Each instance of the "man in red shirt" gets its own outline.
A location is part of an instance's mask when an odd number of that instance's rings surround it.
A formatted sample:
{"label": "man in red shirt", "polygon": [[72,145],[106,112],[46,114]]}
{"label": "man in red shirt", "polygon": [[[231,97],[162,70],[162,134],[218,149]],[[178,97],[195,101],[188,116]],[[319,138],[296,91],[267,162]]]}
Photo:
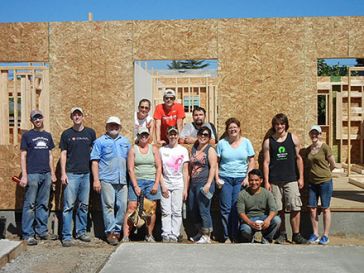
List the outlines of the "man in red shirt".
{"label": "man in red shirt", "polygon": [[156,133],[157,143],[162,145],[168,143],[167,134],[167,128],[171,126],[176,126],[178,129],[178,131],[181,131],[183,126],[183,119],[185,118],[185,114],[184,110],[183,105],[175,102],[176,96],[174,90],[168,89],[164,93],[163,99],[165,103],[157,105],[154,114],[155,123],[156,129]]}

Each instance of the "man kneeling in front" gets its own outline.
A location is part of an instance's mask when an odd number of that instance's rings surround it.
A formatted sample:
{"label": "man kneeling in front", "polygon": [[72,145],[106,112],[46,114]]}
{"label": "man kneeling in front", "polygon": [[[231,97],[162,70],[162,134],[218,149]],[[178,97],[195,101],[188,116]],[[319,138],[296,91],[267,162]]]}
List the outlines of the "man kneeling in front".
{"label": "man kneeling in front", "polygon": [[241,223],[240,230],[243,242],[252,242],[256,231],[261,231],[262,235],[262,239],[261,243],[264,244],[271,243],[275,234],[279,228],[281,221],[277,214],[277,210],[274,198],[272,193],[261,187],[263,180],[262,172],[258,169],[253,169],[248,174],[249,187],[247,189],[240,192],[237,201],[237,208]]}

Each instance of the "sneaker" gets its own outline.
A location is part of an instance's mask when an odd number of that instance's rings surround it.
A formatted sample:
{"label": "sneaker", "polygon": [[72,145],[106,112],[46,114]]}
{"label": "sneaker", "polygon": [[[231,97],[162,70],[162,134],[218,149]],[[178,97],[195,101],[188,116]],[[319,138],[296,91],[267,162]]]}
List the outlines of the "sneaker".
{"label": "sneaker", "polygon": [[79,236],[78,239],[84,242],[91,242],[91,238],[86,234],[83,234]]}
{"label": "sneaker", "polygon": [[275,239],[275,243],[278,244],[283,244],[287,243],[287,234],[283,233],[282,234],[281,233],[277,239]]}
{"label": "sneaker", "polygon": [[25,240],[27,245],[29,246],[33,246],[38,244],[38,242],[35,238],[31,237]]}
{"label": "sneaker", "polygon": [[153,236],[152,235],[148,236],[148,234],[145,238],[145,241],[151,243],[155,243],[156,242]]}
{"label": "sneaker", "polygon": [[323,235],[319,241],[319,244],[322,245],[326,245],[330,242],[328,236],[324,235]]}
{"label": "sneaker", "polygon": [[121,242],[124,243],[130,242],[130,241],[129,237],[126,236],[122,238]]}
{"label": "sneaker", "polygon": [[169,242],[172,243],[177,243],[178,242],[178,238],[174,236],[170,236],[169,238]]}
{"label": "sneaker", "polygon": [[46,234],[42,235],[36,235],[36,238],[42,240],[57,240],[58,238],[59,237],[55,234]]}
{"label": "sneaker", "polygon": [[202,236],[202,234],[200,233],[198,233],[194,236],[189,238],[190,241],[195,242],[199,241]]}
{"label": "sneaker", "polygon": [[293,234],[292,238],[292,242],[296,244],[306,244],[309,242],[299,233],[295,234]]}
{"label": "sneaker", "polygon": [[200,244],[210,244],[211,242],[209,236],[205,235],[202,235],[200,239],[195,243]]}
{"label": "sneaker", "polygon": [[73,246],[73,244],[71,240],[66,240],[62,241],[62,246],[65,247],[69,247]]}
{"label": "sneaker", "polygon": [[114,233],[110,233],[107,235],[107,239],[106,239],[109,244],[115,246],[118,244],[118,240]]}
{"label": "sneaker", "polygon": [[162,242],[165,243],[169,243],[170,242],[170,238],[167,236],[162,236]]}
{"label": "sneaker", "polygon": [[177,238],[177,242],[179,243],[183,242],[183,236],[181,233]]}
{"label": "sneaker", "polygon": [[313,244],[318,243],[320,240],[318,236],[314,234],[311,234],[308,240],[308,243]]}
{"label": "sneaker", "polygon": [[263,237],[262,236],[261,243],[262,244],[270,244],[270,241],[267,239]]}

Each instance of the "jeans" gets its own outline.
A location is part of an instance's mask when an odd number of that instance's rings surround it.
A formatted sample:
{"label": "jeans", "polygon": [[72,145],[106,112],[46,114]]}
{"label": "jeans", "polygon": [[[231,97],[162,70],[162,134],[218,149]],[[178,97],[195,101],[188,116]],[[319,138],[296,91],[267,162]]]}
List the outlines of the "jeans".
{"label": "jeans", "polygon": [[[190,186],[188,198],[188,211],[191,218],[191,222],[197,227],[201,227],[201,230],[204,234],[212,231],[212,219],[210,211],[212,199],[208,199],[200,190],[206,183],[191,183]],[[210,187],[209,191],[213,194],[215,190],[215,183],[213,182]]]}
{"label": "jeans", "polygon": [[225,183],[222,188],[220,194],[220,208],[221,218],[225,240],[229,238],[233,241],[236,241],[238,236],[238,226],[239,222],[236,204],[237,202],[238,195],[241,189],[241,184],[245,177],[232,178],[230,177],[219,177],[226,182]]}
{"label": "jeans", "polygon": [[25,191],[24,201],[22,215],[22,227],[23,239],[26,240],[31,237],[37,234],[42,236],[48,234],[48,210],[49,200],[51,185],[51,176],[49,172],[47,173],[42,173],[28,174],[28,182]]}
{"label": "jeans", "polygon": [[101,199],[103,214],[104,226],[106,234],[115,233],[122,234],[122,227],[127,206],[127,202],[128,186],[125,184],[113,184],[101,181]]}
{"label": "jeans", "polygon": [[74,208],[76,201],[78,201],[76,214],[75,221],[76,233],[76,237],[80,237],[82,235],[86,233],[87,221],[89,199],[90,185],[90,174],[88,173],[83,174],[67,173],[68,183],[64,190],[64,197],[63,220],[63,225],[62,234],[63,240],[71,240],[72,236],[72,219]]}
{"label": "jeans", "polygon": [[331,178],[329,181],[318,184],[309,184],[309,192],[308,203],[307,207],[311,207],[316,208],[318,204],[318,199],[320,196],[321,203],[321,207],[324,208],[329,208],[333,192],[333,182]]}
{"label": "jeans", "polygon": [[169,196],[170,197],[166,198],[162,196],[161,200],[162,222],[162,237],[174,237],[176,240],[180,234],[180,230],[182,223],[182,213],[183,193],[183,189],[175,189],[173,190],[169,190]]}
{"label": "jeans", "polygon": [[[272,241],[274,236],[280,227],[281,221],[280,217],[276,216],[271,220],[270,226],[265,230],[261,231],[263,237],[270,242]],[[241,234],[243,238],[243,241],[247,242],[251,242],[253,238],[253,236],[257,230],[252,229],[249,225],[243,222],[240,227]],[[267,215],[262,215],[264,216],[260,216],[252,217],[249,219],[255,222],[256,220],[260,220],[264,221],[267,217]]]}

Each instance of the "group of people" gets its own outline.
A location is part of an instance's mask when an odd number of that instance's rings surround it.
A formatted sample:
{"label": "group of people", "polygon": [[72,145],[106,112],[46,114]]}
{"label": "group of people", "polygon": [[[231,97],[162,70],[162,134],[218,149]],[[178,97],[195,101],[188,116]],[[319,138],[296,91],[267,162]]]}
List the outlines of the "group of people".
{"label": "group of people", "polygon": [[[135,117],[133,146],[126,137],[120,134],[121,120],[113,115],[106,120],[106,133],[97,138],[94,130],[84,126],[84,111],[79,107],[72,108],[69,115],[74,125],[62,133],[59,146],[61,150],[60,164],[61,168],[61,179],[64,190],[62,245],[68,247],[73,245],[72,226],[73,211],[76,210],[75,221],[75,238],[85,242],[92,241],[86,232],[90,185],[100,194],[106,240],[110,245],[117,245],[119,241],[128,242],[130,233],[135,226],[131,218],[137,209],[142,196],[153,204],[160,201],[163,242],[177,242],[180,237],[183,203],[187,204],[187,217],[195,228],[190,240],[197,243],[210,243],[213,226],[211,211],[212,197],[217,189],[219,195],[219,203],[224,242],[252,242],[256,231],[262,231],[262,243],[284,243],[287,239],[285,228],[285,211],[289,211],[293,235],[292,242],[299,244],[314,243],[327,244],[331,218],[329,209],[332,192],[331,170],[336,166],[330,149],[321,139],[321,128],[315,124],[309,132],[312,142],[301,157],[299,137],[288,132],[289,127],[287,115],[277,114],[272,120],[272,133],[263,143],[264,162],[263,172],[256,168],[254,148],[249,139],[242,136],[239,119],[229,118],[225,123],[225,132],[219,141],[214,124],[205,122],[206,112],[202,107],[196,107],[192,112],[193,122],[182,125],[185,115],[183,106],[175,102],[176,93],[169,89],[164,92],[164,103],[157,105],[153,118],[149,114],[151,103],[146,99],[140,100]],[[51,150],[55,147],[51,134],[43,130],[43,114],[38,110],[33,110],[29,116],[34,128],[23,134],[21,144],[21,161],[22,175],[19,185],[25,187],[25,193],[22,220],[22,234],[28,245],[37,245],[37,240],[58,239],[55,235],[49,234],[47,228],[49,195],[51,184],[56,182]],[[309,203],[313,233],[307,241],[300,233],[300,211],[302,206],[300,191],[304,185],[304,160],[308,165],[309,189]],[[145,221],[147,242],[154,242],[153,232],[156,221],[156,213],[151,213]],[[319,197],[324,214],[324,234],[319,238],[317,205]],[[190,151],[182,144],[192,144]],[[153,135],[158,145],[153,145]],[[93,180],[90,184],[90,172]]]}

